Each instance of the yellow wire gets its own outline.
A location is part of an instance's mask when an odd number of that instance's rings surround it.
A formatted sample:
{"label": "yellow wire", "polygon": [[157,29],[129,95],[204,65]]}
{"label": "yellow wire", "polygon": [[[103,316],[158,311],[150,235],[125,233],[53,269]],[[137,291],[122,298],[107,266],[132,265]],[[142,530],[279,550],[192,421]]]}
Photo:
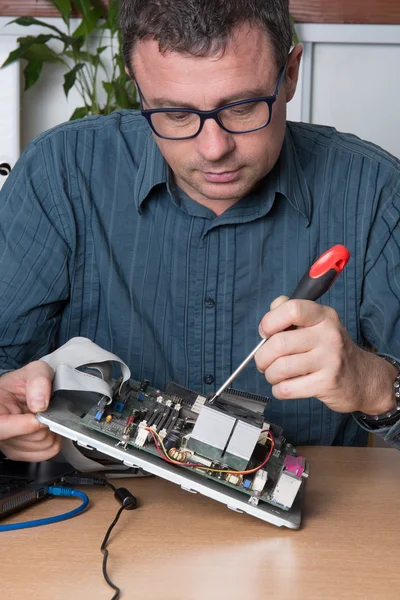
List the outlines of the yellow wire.
{"label": "yellow wire", "polygon": [[[207,471],[218,473],[239,474],[243,475],[252,473],[257,471],[260,467],[246,471],[239,471],[223,470],[210,468],[206,466],[198,465],[196,464],[196,468],[203,469]],[[183,466],[181,462],[173,460],[168,454],[163,442],[158,433],[149,428],[145,428],[145,430],[151,432],[156,436],[161,447],[167,459],[177,465]],[[274,445],[274,441],[268,431],[267,436],[270,440],[273,446]]]}

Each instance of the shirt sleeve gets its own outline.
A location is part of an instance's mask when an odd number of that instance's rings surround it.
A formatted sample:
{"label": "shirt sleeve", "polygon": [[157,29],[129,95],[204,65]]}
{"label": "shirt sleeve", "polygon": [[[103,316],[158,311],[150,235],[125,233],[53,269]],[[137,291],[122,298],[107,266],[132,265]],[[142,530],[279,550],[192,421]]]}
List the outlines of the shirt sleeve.
{"label": "shirt sleeve", "polygon": [[[363,297],[360,314],[361,331],[364,338],[378,353],[393,357],[396,361],[400,363],[400,170],[397,168],[389,185],[385,186],[379,198],[379,208],[370,233],[366,258],[363,291]],[[360,426],[384,439],[386,443],[400,449],[400,421],[391,427],[375,430],[356,419]]]}
{"label": "shirt sleeve", "polygon": [[10,174],[0,193],[0,373],[17,368],[51,351],[60,320],[61,313],[69,295],[68,263],[72,251],[67,239],[61,204],[55,200],[57,187],[56,181],[48,171],[51,167],[51,159],[44,153],[43,145],[39,142],[28,147]]}

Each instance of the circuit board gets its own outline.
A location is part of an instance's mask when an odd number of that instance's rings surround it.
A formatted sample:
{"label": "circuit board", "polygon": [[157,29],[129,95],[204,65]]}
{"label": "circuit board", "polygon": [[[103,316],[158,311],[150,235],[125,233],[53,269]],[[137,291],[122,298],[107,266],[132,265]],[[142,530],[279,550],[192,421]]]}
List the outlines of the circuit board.
{"label": "circuit board", "polygon": [[167,385],[165,391],[158,390],[150,386],[147,380],[140,382],[131,380],[120,388],[120,382],[116,382],[113,388],[113,399],[111,403],[104,397],[88,412],[82,417],[81,422],[85,427],[115,439],[116,444],[126,449],[132,446],[144,452],[159,456],[179,469],[187,469],[246,494],[250,504],[257,506],[260,501],[289,511],[308,471],[305,458],[297,456],[295,448],[287,443],[279,426],[265,422],[263,412],[269,399],[239,391],[227,390],[216,402],[178,384],[172,383]]}

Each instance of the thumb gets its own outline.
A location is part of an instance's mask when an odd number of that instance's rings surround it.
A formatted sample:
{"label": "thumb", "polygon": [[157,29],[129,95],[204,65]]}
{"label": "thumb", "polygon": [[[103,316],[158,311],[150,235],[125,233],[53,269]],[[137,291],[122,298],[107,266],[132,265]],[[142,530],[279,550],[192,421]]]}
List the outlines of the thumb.
{"label": "thumb", "polygon": [[46,363],[41,361],[37,361],[27,365],[26,382],[26,402],[29,409],[34,413],[46,410],[49,403],[52,390],[52,382],[54,375],[54,370]]}
{"label": "thumb", "polygon": [[273,310],[277,308],[289,300],[289,297],[285,296],[280,296],[274,300],[271,304],[270,306],[270,310]]}

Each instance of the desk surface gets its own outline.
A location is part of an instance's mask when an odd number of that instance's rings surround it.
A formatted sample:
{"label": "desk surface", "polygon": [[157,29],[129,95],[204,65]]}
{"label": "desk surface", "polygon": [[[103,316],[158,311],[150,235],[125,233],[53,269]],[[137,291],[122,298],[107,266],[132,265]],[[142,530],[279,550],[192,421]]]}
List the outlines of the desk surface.
{"label": "desk surface", "polygon": [[[400,600],[399,542],[400,534],[400,453],[392,449],[366,448],[314,448],[301,449],[310,462],[310,475],[307,482],[302,528],[297,531],[274,527],[249,516],[234,513],[218,503],[183,491],[177,486],[156,478],[123,481],[122,485],[131,489],[142,504],[136,511],[124,512],[110,539],[109,576],[122,590],[121,600],[330,600]],[[113,594],[102,579],[100,543],[119,506],[108,488],[85,488],[92,502],[88,512],[70,521],[33,529],[2,533],[0,550],[1,586],[1,600],[21,600],[26,597],[43,600],[109,600]],[[8,522],[36,518],[69,510],[75,504],[70,498],[44,501]]]}

